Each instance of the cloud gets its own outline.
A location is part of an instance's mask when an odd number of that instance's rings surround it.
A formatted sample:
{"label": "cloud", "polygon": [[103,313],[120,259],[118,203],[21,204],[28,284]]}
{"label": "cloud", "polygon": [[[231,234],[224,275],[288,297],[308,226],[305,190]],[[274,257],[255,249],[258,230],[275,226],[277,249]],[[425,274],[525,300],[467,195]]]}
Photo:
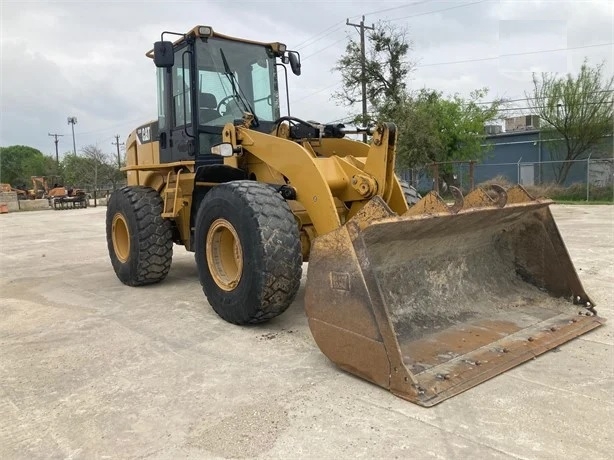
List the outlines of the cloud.
{"label": "cloud", "polygon": [[[594,63],[606,61],[605,72],[613,73],[614,47],[599,47],[557,52],[504,57],[481,61],[477,59],[540,50],[582,46],[613,42],[613,7],[610,1],[553,1],[457,0],[420,2],[320,1],[226,1],[36,1],[5,1],[1,3],[0,145],[27,144],[51,154],[54,145],[47,132],[67,134],[60,140],[60,150],[67,151],[73,148],[66,116],[76,116],[77,148],[97,141],[102,148],[111,151],[113,136],[118,133],[124,138],[139,124],[156,116],[155,67],[144,55],[163,30],[184,32],[199,24],[211,25],[221,33],[265,41],[282,41],[292,48],[298,47],[303,57],[302,77],[289,76],[292,114],[302,118],[329,121],[345,117],[349,109],[337,105],[330,96],[338,87],[340,76],[331,70],[344,51],[348,36],[357,37],[357,31],[345,24],[346,18],[358,23],[361,14],[367,13],[367,25],[381,19],[406,28],[415,46],[409,57],[419,65],[408,81],[411,88],[429,87],[451,94],[466,94],[478,87],[490,87],[490,96],[518,97],[531,88],[531,72],[576,72],[586,55]],[[285,102],[285,92],[282,88],[281,100]],[[474,62],[453,63],[462,59]]]}

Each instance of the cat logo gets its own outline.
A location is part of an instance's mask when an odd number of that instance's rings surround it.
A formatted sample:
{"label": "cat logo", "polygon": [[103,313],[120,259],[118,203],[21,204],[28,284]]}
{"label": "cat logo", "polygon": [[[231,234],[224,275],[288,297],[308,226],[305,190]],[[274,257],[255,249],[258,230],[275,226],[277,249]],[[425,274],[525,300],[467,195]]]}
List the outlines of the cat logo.
{"label": "cat logo", "polygon": [[151,128],[150,126],[146,126],[144,127],[138,128],[137,133],[139,139],[141,143],[146,143],[151,141]]}

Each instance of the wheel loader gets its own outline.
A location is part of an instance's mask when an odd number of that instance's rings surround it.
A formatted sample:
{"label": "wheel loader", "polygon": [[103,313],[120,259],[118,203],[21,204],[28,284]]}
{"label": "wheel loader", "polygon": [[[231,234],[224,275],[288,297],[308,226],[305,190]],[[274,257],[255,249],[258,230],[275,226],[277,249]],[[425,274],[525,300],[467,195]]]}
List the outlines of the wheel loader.
{"label": "wheel loader", "polygon": [[[214,311],[224,320],[239,325],[262,323],[279,315],[293,302],[300,284],[303,261],[308,263],[304,306],[312,334],[321,351],[338,366],[421,406],[432,406],[604,323],[584,290],[549,209],[551,201],[530,196],[521,186],[478,188],[464,196],[456,189],[453,202],[446,202],[434,191],[422,197],[395,176],[396,126],[383,121],[371,127],[350,129],[338,124],[321,124],[280,113],[280,75],[284,75],[287,95],[288,66],[295,76],[301,73],[300,55],[278,42],[266,43],[223,35],[204,25],[183,34],[165,32],[147,55],[157,67],[158,118],[140,126],[127,137],[127,186],[111,194],[106,219],[108,250],[116,276],[127,286],[142,286],[163,281],[170,269],[174,243],[193,252],[202,289]],[[369,133],[369,144],[351,138],[350,133]],[[164,40],[171,33],[176,41]]]}

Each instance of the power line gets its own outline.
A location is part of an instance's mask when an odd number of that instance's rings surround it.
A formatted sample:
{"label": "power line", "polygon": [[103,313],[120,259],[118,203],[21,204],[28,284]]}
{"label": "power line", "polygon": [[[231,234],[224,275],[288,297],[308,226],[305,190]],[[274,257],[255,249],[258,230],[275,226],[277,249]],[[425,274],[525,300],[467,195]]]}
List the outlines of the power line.
{"label": "power line", "polygon": [[315,52],[310,54],[302,59],[302,61],[306,61],[305,60],[314,56],[336,44],[346,39],[346,37],[343,37],[339,39],[322,48]]}
{"label": "power line", "polygon": [[[470,59],[462,61],[457,61],[441,62],[430,64],[426,64],[422,66],[418,66],[415,68],[424,67],[430,67],[438,65],[444,65],[461,63],[474,62],[489,60],[499,59],[499,57],[516,56],[527,54],[533,54],[546,53],[558,51],[578,49],[590,47],[612,45],[613,43],[604,43],[599,45],[587,45],[582,47],[568,48],[553,50],[532,51],[528,51],[525,53],[503,54],[497,57]],[[340,83],[336,83],[332,85],[326,86],[296,100],[293,102],[298,102],[302,100],[338,85]],[[525,98],[519,99],[506,100],[505,102],[518,102],[528,100]],[[491,101],[489,102],[476,102],[476,104],[490,104],[495,101]]]}
{"label": "power line", "polygon": [[344,24],[342,21],[341,23],[337,22],[336,23],[320,32],[310,37],[297,45],[294,46],[295,49],[303,48],[311,45],[307,45],[307,43],[334,28],[337,29],[342,28]]}
{"label": "power line", "polygon": [[[328,89],[332,88],[341,84],[341,82],[338,82],[331,85],[321,88],[310,93],[298,99],[293,100],[294,103],[299,102],[312,96],[320,93]],[[524,98],[514,99],[503,99],[503,103],[519,102],[531,100],[535,100],[537,98],[528,98]],[[493,103],[499,101],[486,101],[484,102],[475,102],[475,104],[480,105],[489,105]],[[601,91],[594,92],[596,93],[609,92],[614,92],[614,90],[605,90]],[[594,94],[593,92],[589,94]]]}
{"label": "power line", "polygon": [[[473,2],[446,8],[411,15],[400,18],[397,18],[384,21],[382,22],[389,22],[404,19],[427,15],[450,10],[464,7],[486,2],[491,0],[481,0]],[[343,37],[307,56],[301,59],[303,61],[317,54],[346,39]],[[404,5],[387,9],[374,11],[367,14],[374,14],[392,10],[406,7],[418,4],[427,3],[425,2],[417,2],[408,5]],[[309,46],[325,37],[321,37],[321,38],[311,43]],[[330,35],[333,31],[325,35]],[[329,30],[330,28],[323,31],[325,32]],[[341,27],[339,26],[335,31]]]}
{"label": "power line", "polygon": [[[507,111],[526,110],[541,109],[545,109],[549,107],[543,106],[539,106],[531,107],[533,106],[528,106],[526,107],[517,107],[499,108],[496,110],[501,111]],[[600,102],[588,102],[576,105],[579,107],[582,107],[594,105],[600,105],[611,104],[611,101],[604,101]]]}
{"label": "power line", "polygon": [[323,33],[319,38],[314,37],[312,38],[317,38],[316,39],[305,45],[296,47],[297,50],[304,49],[311,46],[326,37],[336,32],[342,28],[344,24],[340,24],[332,30],[328,31],[327,33]]}
{"label": "power line", "polygon": [[[428,67],[442,65],[450,65],[462,63],[479,62],[498,59],[504,57],[508,57],[565,51],[612,45],[613,43],[604,43],[602,44],[586,45],[584,46],[545,50],[517,53],[504,54],[494,57],[469,59],[465,60],[434,63],[417,66],[414,68]],[[490,0],[481,0],[473,2],[432,11],[416,14],[400,18],[395,18],[386,22],[393,21],[426,15],[473,5],[486,2]],[[314,56],[327,49],[346,38],[344,37],[315,52],[310,54],[302,59],[303,61]],[[315,91],[295,101],[299,101],[338,85],[340,83],[336,83]],[[369,14],[397,9],[425,2],[417,2],[412,4],[395,7],[389,9],[374,11]]]}
{"label": "power line", "polygon": [[[502,98],[502,102],[507,103],[516,102],[520,102],[532,100],[537,100],[540,98],[530,97],[523,97],[525,98],[513,99],[506,99]],[[586,93],[590,95],[594,94],[609,93],[610,93],[614,92],[614,90],[599,90],[601,91],[597,91]],[[500,101],[488,101],[486,102],[476,102],[476,104],[481,105],[486,105],[494,103]]]}
{"label": "power line", "polygon": [[[331,34],[342,28],[346,24],[340,23],[335,23],[317,34],[312,36],[300,43],[294,46],[295,50],[303,49],[310,46]],[[424,0],[415,2],[398,6],[377,10],[371,11],[367,13],[356,15],[348,18],[352,19],[368,15],[375,15],[391,11],[411,7],[431,2],[434,0]]]}
{"label": "power line", "polygon": [[516,53],[502,54],[498,56],[493,57],[469,59],[465,60],[443,62],[420,65],[414,68],[432,67],[430,66],[447,65],[475,62],[494,60],[504,57],[508,57],[528,55],[545,53],[562,51],[566,51],[589,48],[595,47],[608,46],[613,45],[614,42],[607,43],[597,44],[574,47],[563,48],[544,50],[526,52]]}
{"label": "power line", "polygon": [[298,99],[291,101],[294,103],[301,101],[321,92],[334,87],[338,86],[342,82],[338,82],[333,84],[315,91],[304,96]]}
{"label": "power line", "polygon": [[480,0],[469,3],[463,4],[445,8],[421,13],[414,14],[407,16],[391,19],[384,22],[390,22],[417,17],[435,13],[442,12],[465,7],[478,4],[483,3],[491,0]]}
{"label": "power line", "polygon": [[424,0],[416,2],[415,2],[394,7],[378,10],[373,11],[360,15],[351,16],[350,19],[356,18],[361,16],[364,15],[374,15],[395,10],[400,9],[411,7],[423,4],[432,2],[434,0]]}
{"label": "power line", "polygon": [[87,132],[80,133],[81,137],[106,131],[119,127],[122,127],[133,123],[142,122],[142,121],[147,118],[141,117],[138,118],[133,120],[124,121],[126,122],[117,123],[107,126],[107,127],[89,131]]}

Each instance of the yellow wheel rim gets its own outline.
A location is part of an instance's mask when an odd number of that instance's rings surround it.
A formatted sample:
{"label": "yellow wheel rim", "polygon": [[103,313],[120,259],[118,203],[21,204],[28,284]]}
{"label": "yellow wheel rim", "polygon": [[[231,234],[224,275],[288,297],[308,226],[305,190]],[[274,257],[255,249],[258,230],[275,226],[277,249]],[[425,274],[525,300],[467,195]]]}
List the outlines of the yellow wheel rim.
{"label": "yellow wheel rim", "polygon": [[130,252],[130,235],[127,223],[124,217],[121,213],[116,213],[113,218],[112,225],[112,241],[115,254],[119,260],[123,263],[127,262]]}
{"label": "yellow wheel rim", "polygon": [[233,226],[226,219],[218,219],[214,221],[209,229],[206,239],[205,253],[210,273],[218,286],[225,291],[231,291],[236,288],[242,276],[243,264],[243,260],[242,249],[238,235]]}

